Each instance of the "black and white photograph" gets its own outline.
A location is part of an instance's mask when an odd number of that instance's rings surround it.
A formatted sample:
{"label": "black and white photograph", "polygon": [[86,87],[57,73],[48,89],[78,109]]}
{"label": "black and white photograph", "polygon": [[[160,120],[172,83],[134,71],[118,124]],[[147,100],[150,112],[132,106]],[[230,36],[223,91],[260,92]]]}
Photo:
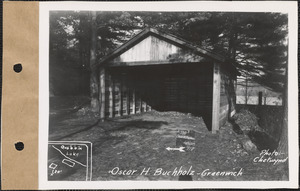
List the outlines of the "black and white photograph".
{"label": "black and white photograph", "polygon": [[132,181],[198,181],[278,181],[283,182],[291,180],[290,174],[288,146],[289,142],[288,99],[289,95],[288,84],[288,69],[293,63],[289,63],[289,14],[285,12],[256,11],[149,11],[129,10],[120,11],[94,10],[49,10],[49,44],[48,73],[49,110],[47,166],[47,181]]}

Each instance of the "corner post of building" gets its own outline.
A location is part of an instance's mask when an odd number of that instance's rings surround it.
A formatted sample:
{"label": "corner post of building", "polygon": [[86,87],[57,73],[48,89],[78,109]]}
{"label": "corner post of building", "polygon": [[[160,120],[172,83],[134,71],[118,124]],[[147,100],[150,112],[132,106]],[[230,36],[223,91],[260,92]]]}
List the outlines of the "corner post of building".
{"label": "corner post of building", "polygon": [[105,117],[105,70],[104,68],[100,68],[99,73],[99,94],[100,110],[100,119],[103,121]]}
{"label": "corner post of building", "polygon": [[219,125],[220,118],[219,120],[220,110],[220,89],[221,81],[220,70],[220,66],[219,64],[214,62],[213,67],[213,90],[212,109],[212,133],[215,134],[219,129]]}

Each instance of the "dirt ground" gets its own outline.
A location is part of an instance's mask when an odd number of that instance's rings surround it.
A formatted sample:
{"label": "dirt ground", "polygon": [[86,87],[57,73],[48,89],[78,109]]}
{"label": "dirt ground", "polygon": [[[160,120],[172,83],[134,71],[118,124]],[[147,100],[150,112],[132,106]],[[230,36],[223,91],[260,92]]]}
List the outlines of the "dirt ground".
{"label": "dirt ground", "polygon": [[[92,163],[92,180],[179,180],[180,176],[176,173],[179,169],[187,171],[195,171],[187,178],[195,181],[216,180],[220,181],[237,180],[287,180],[280,165],[265,162],[255,163],[254,159],[260,156],[261,152],[256,149],[250,151],[243,148],[243,142],[250,139],[245,135],[239,135],[234,132],[230,123],[224,125],[216,135],[207,130],[206,126],[201,117],[193,116],[189,114],[170,111],[171,112],[161,112],[153,111],[145,113],[111,119],[103,122],[99,121],[97,117],[92,115],[84,110],[72,107],[68,109],[55,108],[50,111],[49,141],[90,141],[93,145],[92,150],[93,154]],[[170,151],[166,149],[167,147],[176,148],[176,136],[178,130],[193,130],[195,133],[195,149],[192,151],[181,152],[176,150]],[[124,175],[114,174],[117,168],[120,170],[136,170],[136,172],[128,175]],[[224,176],[219,174],[222,172],[243,172],[238,176]],[[80,179],[80,172],[74,171],[72,175],[75,181]],[[140,173],[144,170],[150,168],[148,174]],[[209,174],[206,172],[215,172],[215,174]]]}

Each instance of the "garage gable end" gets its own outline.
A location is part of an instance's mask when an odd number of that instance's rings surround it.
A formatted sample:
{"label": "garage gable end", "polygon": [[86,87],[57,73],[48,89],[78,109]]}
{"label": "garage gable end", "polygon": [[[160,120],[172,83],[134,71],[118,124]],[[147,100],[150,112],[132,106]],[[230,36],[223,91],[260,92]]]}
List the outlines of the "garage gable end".
{"label": "garage gable end", "polygon": [[183,47],[178,46],[176,44],[153,35],[150,35],[144,39],[116,57],[109,62],[109,65],[115,66],[122,65],[139,65],[158,64],[165,63],[163,64],[174,63],[183,63],[200,62],[205,58],[201,56],[196,54],[195,54],[193,50]]}
{"label": "garage gable end", "polygon": [[205,62],[209,60],[209,62],[214,61],[223,63],[227,62],[225,57],[205,49],[199,47],[185,40],[171,34],[164,33],[152,28],[146,28],[128,41],[101,59],[98,63],[98,67],[113,66],[147,65],[160,64],[179,63],[183,63],[200,62],[204,60]]}

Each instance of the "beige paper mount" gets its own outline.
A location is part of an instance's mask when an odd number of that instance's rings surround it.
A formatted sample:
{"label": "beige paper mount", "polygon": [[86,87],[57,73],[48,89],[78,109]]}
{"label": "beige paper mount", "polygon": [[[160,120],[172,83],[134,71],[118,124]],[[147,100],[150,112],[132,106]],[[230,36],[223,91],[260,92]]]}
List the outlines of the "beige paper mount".
{"label": "beige paper mount", "polygon": [[[14,189],[18,189],[33,190],[38,189],[38,98],[39,96],[38,91],[39,77],[38,79],[39,61],[39,2],[3,2],[3,74],[2,107],[2,137],[1,141],[2,153],[1,168],[2,178],[1,182],[3,190]],[[19,152],[15,147],[16,142],[23,142],[25,148]],[[13,69],[15,64],[21,64],[23,69],[20,73],[16,73]]]}

